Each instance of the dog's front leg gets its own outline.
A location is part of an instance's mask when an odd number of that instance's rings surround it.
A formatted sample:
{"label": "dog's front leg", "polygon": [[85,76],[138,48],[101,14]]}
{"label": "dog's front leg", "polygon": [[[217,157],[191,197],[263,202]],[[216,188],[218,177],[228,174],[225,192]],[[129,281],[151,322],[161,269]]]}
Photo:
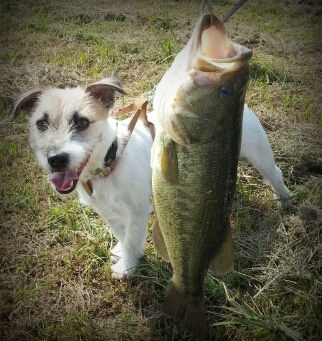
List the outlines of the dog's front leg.
{"label": "dog's front leg", "polygon": [[126,229],[124,225],[117,220],[105,219],[106,222],[110,229],[112,233],[118,241],[116,245],[111,249],[111,253],[110,260],[111,264],[115,264],[123,255],[123,244],[125,236]]}
{"label": "dog's front leg", "polygon": [[111,253],[110,260],[111,264],[115,264],[121,257],[122,259],[123,253],[123,247],[121,242],[119,240],[118,243],[112,248]]}
{"label": "dog's front leg", "polygon": [[145,240],[149,214],[150,212],[149,203],[146,205],[140,204],[139,206],[133,205],[133,207],[124,203],[116,198],[109,198],[109,202],[116,204],[108,206],[99,204],[106,201],[100,198],[100,200],[94,202],[93,208],[104,220],[112,233],[118,242],[111,251],[112,254],[110,258],[111,264],[111,270],[113,278],[121,278],[125,276],[130,276],[135,272],[139,259],[143,254]]}
{"label": "dog's front leg", "polygon": [[146,235],[146,231],[148,216],[136,219],[129,224],[126,228],[124,239],[119,241],[119,242],[112,250],[116,257],[111,256],[111,261],[118,258],[120,256],[116,263],[111,266],[112,276],[115,278],[121,278],[125,276],[129,276],[133,275],[137,267],[140,258],[144,253],[144,246]]}

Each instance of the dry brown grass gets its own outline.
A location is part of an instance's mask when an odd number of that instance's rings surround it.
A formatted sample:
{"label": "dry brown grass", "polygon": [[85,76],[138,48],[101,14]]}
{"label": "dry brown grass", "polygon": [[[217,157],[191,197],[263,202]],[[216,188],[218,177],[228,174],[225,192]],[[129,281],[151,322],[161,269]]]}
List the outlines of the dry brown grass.
{"label": "dry brown grass", "polygon": [[[119,75],[129,95],[118,99],[117,106],[121,107],[143,93],[152,89],[169,66],[176,49],[175,38],[180,48],[185,44],[199,12],[199,4],[195,1],[182,0],[161,2],[155,1],[104,0],[61,2],[35,0],[13,1],[1,0],[0,5],[1,44],[0,55],[1,162],[0,215],[1,228],[0,311],[0,340],[132,340],[181,341],[194,340],[172,319],[164,316],[160,311],[171,269],[155,255],[149,232],[145,255],[140,264],[137,276],[130,281],[115,281],[110,277],[108,260],[110,245],[114,241],[100,218],[90,210],[79,206],[77,200],[60,201],[50,189],[28,146],[28,132],[26,120],[22,117],[14,122],[9,117],[10,104],[19,93],[34,86],[85,85],[119,68]],[[209,275],[205,285],[208,323],[207,340],[317,340],[321,337],[322,275],[321,267],[322,251],[322,168],[321,51],[321,6],[318,1],[266,1],[254,0],[249,2],[229,20],[226,26],[231,38],[251,48],[254,54],[251,64],[251,81],[246,102],[257,114],[266,130],[287,183],[294,194],[294,211],[282,211],[273,200],[269,187],[252,167],[242,160],[239,169],[239,180],[244,192],[238,191],[232,215],[236,254],[236,270],[219,280]],[[222,18],[236,2],[223,0],[214,2],[216,14]],[[171,23],[174,35],[165,24],[167,17]]]}

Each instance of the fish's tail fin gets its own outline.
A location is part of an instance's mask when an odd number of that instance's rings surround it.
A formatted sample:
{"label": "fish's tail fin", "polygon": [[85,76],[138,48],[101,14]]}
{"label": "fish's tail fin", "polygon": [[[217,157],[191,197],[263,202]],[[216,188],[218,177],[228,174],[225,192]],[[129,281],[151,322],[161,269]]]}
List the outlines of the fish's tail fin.
{"label": "fish's tail fin", "polygon": [[180,320],[184,328],[200,340],[204,340],[206,331],[206,322],[205,309],[204,294],[197,296],[188,296],[181,292],[175,285],[171,280],[168,286],[168,290],[167,294],[165,298],[164,304],[162,309],[165,314],[172,316]]}

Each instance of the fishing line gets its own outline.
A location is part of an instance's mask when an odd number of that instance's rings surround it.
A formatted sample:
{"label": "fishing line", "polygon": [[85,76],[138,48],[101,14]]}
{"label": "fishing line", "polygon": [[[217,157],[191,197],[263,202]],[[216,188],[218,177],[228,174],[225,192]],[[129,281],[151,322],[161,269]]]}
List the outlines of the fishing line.
{"label": "fishing line", "polygon": [[[247,0],[240,0],[227,14],[222,20],[222,23],[226,22]],[[201,2],[200,15],[204,14],[204,9],[207,2],[208,5],[208,11],[211,15],[213,11],[213,0],[202,0]]]}
{"label": "fishing line", "polygon": [[248,0],[240,0],[228,13],[222,20],[222,23],[226,22],[244,3]]}
{"label": "fishing line", "polygon": [[[222,23],[226,22],[247,0],[240,0],[227,14],[222,20]],[[204,9],[207,2],[208,5],[208,12],[212,14],[213,8],[213,0],[201,0],[200,15],[203,15],[204,13]],[[153,100],[154,95],[156,88],[158,84],[156,84],[153,89],[149,92],[144,94],[143,96],[147,97],[149,102],[151,103]]]}

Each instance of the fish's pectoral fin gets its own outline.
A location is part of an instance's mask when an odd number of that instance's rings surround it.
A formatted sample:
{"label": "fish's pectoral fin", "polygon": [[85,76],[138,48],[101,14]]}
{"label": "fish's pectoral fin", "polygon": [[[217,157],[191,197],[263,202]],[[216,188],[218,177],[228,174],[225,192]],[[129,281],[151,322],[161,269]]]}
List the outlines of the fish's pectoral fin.
{"label": "fish's pectoral fin", "polygon": [[184,328],[200,340],[205,340],[206,328],[205,305],[203,291],[200,296],[190,296],[181,292],[170,279],[168,289],[162,309],[165,314],[172,316],[180,320]]}
{"label": "fish's pectoral fin", "polygon": [[178,162],[176,146],[175,142],[171,139],[170,138],[167,142],[163,143],[161,155],[161,171],[162,175],[166,181],[172,185],[177,185],[178,183],[179,172],[178,167]]}
{"label": "fish's pectoral fin", "polygon": [[169,119],[169,125],[167,130],[166,130],[169,135],[175,142],[183,146],[188,146],[190,143],[190,138],[185,126],[180,122],[180,118],[184,116],[192,116],[195,114],[188,112],[187,112],[185,108],[177,108],[177,110],[179,114],[177,114],[171,119]]}
{"label": "fish's pectoral fin", "polygon": [[156,217],[153,224],[152,231],[152,238],[154,246],[159,256],[162,257],[163,260],[167,262],[170,262],[170,260],[166,246],[161,230],[159,225],[158,218]]}
{"label": "fish's pectoral fin", "polygon": [[213,274],[218,275],[223,275],[233,270],[234,264],[233,240],[232,236],[232,232],[230,227],[229,225],[228,232],[228,233],[222,245],[211,261],[209,267],[209,269]]}

